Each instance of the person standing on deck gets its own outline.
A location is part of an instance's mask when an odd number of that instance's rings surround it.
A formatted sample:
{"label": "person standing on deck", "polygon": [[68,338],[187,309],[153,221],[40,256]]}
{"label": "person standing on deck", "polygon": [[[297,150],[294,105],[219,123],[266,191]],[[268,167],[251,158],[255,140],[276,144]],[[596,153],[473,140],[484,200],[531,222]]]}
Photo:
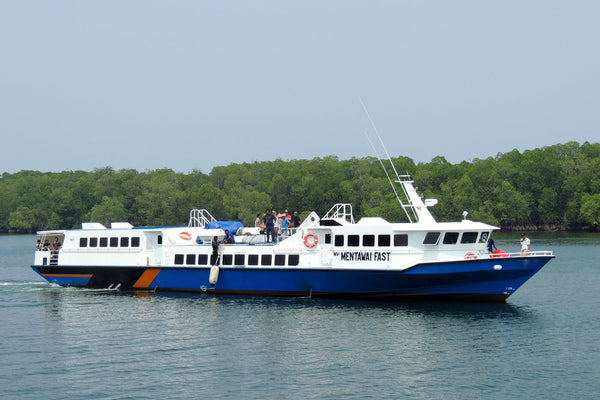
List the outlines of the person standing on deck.
{"label": "person standing on deck", "polygon": [[276,219],[271,212],[267,209],[263,218],[265,224],[266,242],[269,243],[269,236],[274,243],[275,240],[274,231],[274,227],[275,219]]}
{"label": "person standing on deck", "polygon": [[293,212],[292,221],[292,225],[294,228],[298,228],[300,226],[301,222],[300,218],[297,211],[295,211]]}
{"label": "person standing on deck", "polygon": [[212,247],[213,251],[211,257],[211,265],[216,265],[216,264],[218,260],[218,252],[219,244],[218,237],[216,236],[214,236],[211,242]]}
{"label": "person standing on deck", "polygon": [[530,240],[526,235],[524,232],[522,235],[521,233],[521,255],[524,256],[528,254],[530,250]]}
{"label": "person standing on deck", "polygon": [[260,221],[262,221],[261,214],[257,214],[254,224],[255,229],[256,228],[258,228],[261,230],[261,234],[264,230],[264,223]]}
{"label": "person standing on deck", "polygon": [[274,235],[275,239],[272,241],[276,242],[278,241],[279,231],[281,224],[281,216],[282,215],[278,214],[274,209],[272,213],[274,220]]}
{"label": "person standing on deck", "polygon": [[55,237],[53,242],[52,244],[54,251],[58,252],[60,250],[61,246],[61,244],[58,237]]}
{"label": "person standing on deck", "polygon": [[288,229],[290,224],[290,220],[292,219],[288,219],[284,213],[284,217],[282,218],[281,227],[281,232],[282,236],[287,236],[289,235],[289,231]]}
{"label": "person standing on deck", "polygon": [[493,253],[497,248],[494,241],[491,236],[490,237],[487,244],[488,250],[489,253]]}

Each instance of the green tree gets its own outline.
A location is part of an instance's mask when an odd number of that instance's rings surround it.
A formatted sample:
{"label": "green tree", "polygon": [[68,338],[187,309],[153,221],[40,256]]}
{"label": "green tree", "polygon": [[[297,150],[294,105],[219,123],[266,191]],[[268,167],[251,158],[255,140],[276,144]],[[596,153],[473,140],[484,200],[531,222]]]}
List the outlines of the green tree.
{"label": "green tree", "polygon": [[582,198],[581,205],[580,213],[582,220],[583,224],[589,224],[595,226],[600,225],[600,194],[584,194]]}
{"label": "green tree", "polygon": [[111,222],[128,222],[129,214],[121,198],[104,196],[99,204],[94,205],[90,211],[84,216],[84,220],[88,222],[98,222],[109,228]]}

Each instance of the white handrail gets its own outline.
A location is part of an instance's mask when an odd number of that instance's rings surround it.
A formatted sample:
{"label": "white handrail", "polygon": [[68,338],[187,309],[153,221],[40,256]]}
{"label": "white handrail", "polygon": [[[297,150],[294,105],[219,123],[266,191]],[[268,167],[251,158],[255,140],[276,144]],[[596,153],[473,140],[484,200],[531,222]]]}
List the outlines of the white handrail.
{"label": "white handrail", "polygon": [[323,219],[342,219],[347,221],[354,225],[354,217],[353,219],[352,205],[348,203],[337,203],[326,213]]}
{"label": "white handrail", "polygon": [[217,221],[206,209],[192,209],[190,212],[190,216],[188,224],[188,227],[205,227],[208,223]]}
{"label": "white handrail", "polygon": [[553,256],[553,252],[551,251],[528,251],[527,253],[523,254],[520,252],[507,253],[509,258],[510,257],[522,257],[543,256]]}

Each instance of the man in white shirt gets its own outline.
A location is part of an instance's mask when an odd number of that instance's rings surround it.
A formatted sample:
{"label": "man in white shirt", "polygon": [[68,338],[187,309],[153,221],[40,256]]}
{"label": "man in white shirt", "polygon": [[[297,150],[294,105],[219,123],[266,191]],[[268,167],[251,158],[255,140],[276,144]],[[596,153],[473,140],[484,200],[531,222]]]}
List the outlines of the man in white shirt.
{"label": "man in white shirt", "polygon": [[522,234],[521,235],[521,255],[524,256],[530,251],[530,240],[524,233]]}

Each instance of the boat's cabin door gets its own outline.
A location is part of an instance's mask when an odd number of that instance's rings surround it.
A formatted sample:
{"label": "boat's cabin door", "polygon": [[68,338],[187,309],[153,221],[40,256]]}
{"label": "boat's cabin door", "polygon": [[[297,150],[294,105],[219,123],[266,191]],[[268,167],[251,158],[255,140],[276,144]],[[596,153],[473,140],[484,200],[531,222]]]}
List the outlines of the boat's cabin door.
{"label": "boat's cabin door", "polygon": [[145,244],[146,266],[157,266],[163,264],[163,237],[162,232],[147,232],[146,237]]}
{"label": "boat's cabin door", "polygon": [[321,261],[323,265],[328,266],[332,265],[333,260],[332,241],[332,235],[331,231],[325,231],[319,233],[319,241],[318,246],[320,247],[321,257]]}

